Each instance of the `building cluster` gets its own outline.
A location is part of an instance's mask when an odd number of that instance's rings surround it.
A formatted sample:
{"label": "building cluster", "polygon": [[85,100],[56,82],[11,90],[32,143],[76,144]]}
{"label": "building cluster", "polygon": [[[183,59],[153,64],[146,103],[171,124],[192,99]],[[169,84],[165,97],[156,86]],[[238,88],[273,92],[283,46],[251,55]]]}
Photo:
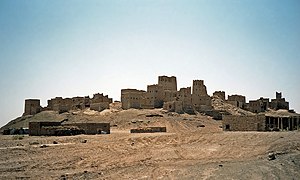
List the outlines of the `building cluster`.
{"label": "building cluster", "polygon": [[143,109],[162,108],[171,112],[184,113],[182,112],[190,113],[194,113],[194,111],[203,111],[212,109],[212,104],[211,97],[207,93],[206,87],[203,80],[193,80],[193,85],[191,89],[191,87],[181,88],[178,92],[177,87],[177,82],[176,77],[158,76],[158,84],[148,85],[146,91],[142,90],[132,89],[121,89],[121,96],[122,108],[126,109],[132,108]]}
{"label": "building cluster", "polygon": [[99,111],[109,108],[109,104],[112,103],[112,98],[110,98],[106,95],[105,97],[103,94],[97,93],[96,95],[95,93],[91,99],[89,96],[81,97],[66,98],[58,97],[48,100],[48,104],[47,107],[41,107],[39,99],[26,99],[25,102],[25,107],[23,115],[33,115],[38,113],[42,111],[49,110],[56,111],[60,113],[65,112],[72,110],[75,110],[89,108],[92,110]]}
{"label": "building cluster", "polygon": [[216,91],[212,94],[215,96],[217,96],[220,98],[224,101],[235,106],[240,108],[254,113],[258,113],[267,111],[268,109],[272,109],[276,110],[283,109],[289,110],[289,102],[286,101],[285,98],[282,98],[282,93],[280,92],[276,92],[276,99],[271,99],[271,101],[270,102],[269,98],[264,98],[262,97],[256,100],[250,100],[249,103],[246,103],[246,97],[241,95],[234,95],[228,96],[228,99],[225,99],[225,92],[223,91]]}
{"label": "building cluster", "polygon": [[[212,107],[212,98],[207,94],[207,90],[203,80],[193,80],[193,86],[177,89],[177,81],[175,76],[159,76],[157,84],[147,85],[147,90],[129,89],[121,89],[121,103],[124,110],[132,108],[141,109],[145,109],[162,108],[170,112],[185,113],[193,114],[196,112],[202,112],[217,119],[223,119],[223,129],[226,131],[244,131],[253,130],[257,131],[282,130],[294,130],[299,129],[300,115],[289,109],[289,103],[283,98],[281,92],[276,92],[276,98],[271,100],[262,97],[256,100],[251,100],[247,104],[246,97],[242,95],[228,95],[227,99],[224,91],[215,91],[212,96],[217,96],[225,102],[237,107],[258,114],[245,116],[237,115],[232,115],[227,112],[220,112]],[[56,111],[60,113],[66,112],[71,110],[75,110],[89,108],[92,110],[101,111],[108,108],[113,99],[98,93],[91,98],[89,96],[68,98],[57,97],[49,100],[47,107],[41,107],[39,99],[25,99],[25,106],[24,115],[33,115],[46,110]],[[89,134],[95,134],[103,132],[109,133],[109,123],[88,123],[79,123],[71,125],[62,124],[62,122],[55,123],[51,122],[30,122],[29,129],[29,134],[34,135],[52,135],[84,133]],[[152,132],[161,131],[161,129],[155,127],[153,128],[135,130],[137,132]]]}

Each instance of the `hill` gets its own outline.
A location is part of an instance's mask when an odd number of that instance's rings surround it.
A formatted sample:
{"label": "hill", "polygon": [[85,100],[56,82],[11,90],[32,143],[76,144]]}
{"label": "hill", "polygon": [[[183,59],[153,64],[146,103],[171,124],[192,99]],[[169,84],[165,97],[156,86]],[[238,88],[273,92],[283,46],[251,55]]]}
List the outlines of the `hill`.
{"label": "hill", "polygon": [[[67,120],[63,123],[76,122],[111,122],[111,134],[101,135],[51,136],[0,136],[0,179],[94,179],[300,179],[300,135],[299,131],[283,132],[224,132],[220,127],[222,122],[201,114],[192,115],[186,114],[168,113],[161,109],[139,110],[135,109],[121,110],[119,102],[110,105],[110,109],[100,112],[88,110],[76,111],[59,114],[52,111],[46,111],[33,116],[20,117],[5,126],[25,126],[30,121],[46,119],[51,120]],[[167,133],[143,133],[133,134],[128,131],[132,128],[147,126],[167,126]],[[246,113],[215,99],[214,106],[220,108],[225,108],[232,113]],[[272,153],[276,156],[274,160],[268,160],[268,153]]]}

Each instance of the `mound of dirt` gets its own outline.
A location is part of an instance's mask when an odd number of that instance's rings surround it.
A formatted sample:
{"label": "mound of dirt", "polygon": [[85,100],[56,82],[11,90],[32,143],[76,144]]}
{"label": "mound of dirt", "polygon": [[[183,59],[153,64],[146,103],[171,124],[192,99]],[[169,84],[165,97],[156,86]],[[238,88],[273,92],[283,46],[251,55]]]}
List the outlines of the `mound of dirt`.
{"label": "mound of dirt", "polygon": [[254,113],[244,110],[233,105],[227,103],[217,96],[212,96],[212,105],[215,110],[224,111],[232,115],[255,115]]}

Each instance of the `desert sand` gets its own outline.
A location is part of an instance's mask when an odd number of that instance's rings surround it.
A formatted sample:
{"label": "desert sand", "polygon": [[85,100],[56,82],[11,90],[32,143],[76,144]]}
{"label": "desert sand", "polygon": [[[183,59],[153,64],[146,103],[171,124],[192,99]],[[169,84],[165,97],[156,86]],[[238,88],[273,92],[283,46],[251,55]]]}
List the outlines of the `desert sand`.
{"label": "desert sand", "polygon": [[[195,115],[166,113],[160,109],[148,110],[115,110],[98,113],[90,111],[76,112],[61,115],[68,116],[71,121],[77,118],[88,118],[105,120],[111,123],[111,134],[95,135],[83,135],[54,137],[40,136],[26,136],[0,135],[0,179],[123,179],[300,179],[300,131],[282,132],[224,132],[221,127],[222,123],[211,118],[200,114]],[[148,126],[167,126],[167,133],[145,133],[131,134],[129,129]],[[277,158],[273,160],[268,160],[268,153],[274,153]],[[147,117],[146,114],[160,114],[164,117]]]}

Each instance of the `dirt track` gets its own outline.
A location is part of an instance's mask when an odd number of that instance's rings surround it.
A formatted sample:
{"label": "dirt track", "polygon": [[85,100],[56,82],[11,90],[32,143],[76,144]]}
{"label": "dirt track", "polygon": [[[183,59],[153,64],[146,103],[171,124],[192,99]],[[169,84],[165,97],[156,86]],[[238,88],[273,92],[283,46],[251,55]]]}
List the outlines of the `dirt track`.
{"label": "dirt track", "polygon": [[[130,125],[130,117],[126,122],[118,121],[118,117],[114,117],[114,123],[118,123],[118,127],[113,127],[110,135],[84,135],[64,137],[33,137],[25,136],[24,139],[18,140],[13,136],[0,136],[0,179],[15,179],[20,178],[43,179],[167,179],[284,179],[300,179],[300,132],[222,132],[220,121],[216,121],[204,116],[186,116],[162,118],[152,118],[150,124],[155,125],[166,125],[168,133],[129,134],[129,127],[140,126],[135,123]],[[275,152],[277,155],[275,160],[269,161],[267,156],[269,152]],[[42,144],[48,145],[48,147],[40,148]],[[136,115],[144,121],[148,119]],[[205,127],[196,126],[203,123]],[[59,143],[53,145],[53,140]],[[86,138],[86,144],[82,142]]]}

